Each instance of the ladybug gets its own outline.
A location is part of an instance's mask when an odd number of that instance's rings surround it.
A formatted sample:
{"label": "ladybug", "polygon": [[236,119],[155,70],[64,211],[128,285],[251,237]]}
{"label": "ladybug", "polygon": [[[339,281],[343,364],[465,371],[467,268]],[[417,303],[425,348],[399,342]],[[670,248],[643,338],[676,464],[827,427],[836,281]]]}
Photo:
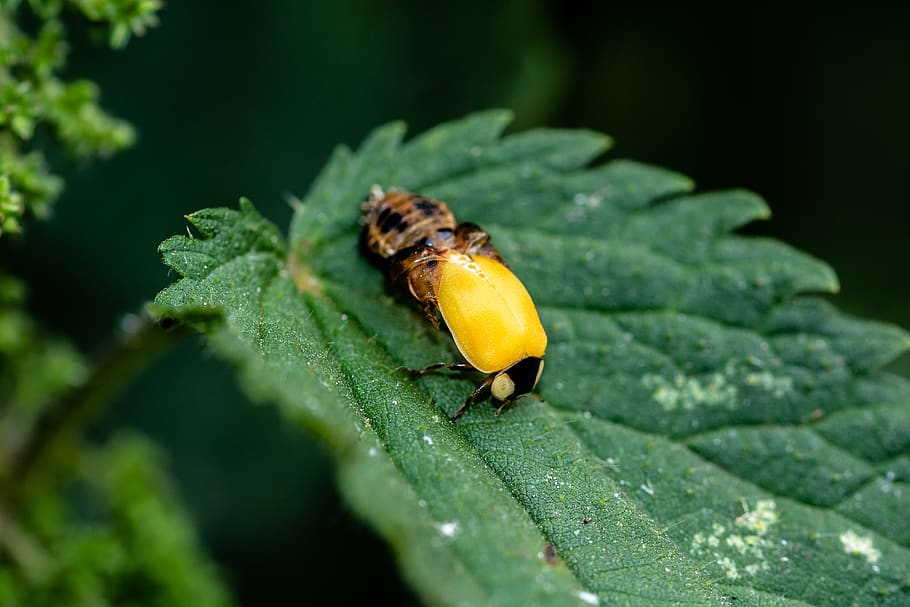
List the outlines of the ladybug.
{"label": "ladybug", "polygon": [[488,234],[474,223],[458,223],[445,203],[418,194],[399,191],[384,192],[375,186],[363,207],[363,241],[368,252],[384,266],[392,283],[404,283],[421,305],[428,320],[438,329],[440,316],[466,362],[438,363],[419,370],[408,369],[413,378],[443,368],[459,371],[477,371],[487,375],[452,417],[453,422],[475,402],[489,395],[501,403],[496,411],[535,389],[543,369],[547,338],[534,303],[524,286],[509,268],[491,242]]}

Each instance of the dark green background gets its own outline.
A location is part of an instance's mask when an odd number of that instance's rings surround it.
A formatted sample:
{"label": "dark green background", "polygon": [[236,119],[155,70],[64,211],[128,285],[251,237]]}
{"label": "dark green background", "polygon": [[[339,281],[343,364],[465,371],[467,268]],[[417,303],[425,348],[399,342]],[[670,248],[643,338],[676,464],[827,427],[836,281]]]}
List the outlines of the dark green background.
{"label": "dark green background", "polygon": [[[124,313],[135,310],[171,280],[155,252],[161,239],[184,230],[183,214],[208,206],[234,205],[241,194],[250,197],[264,214],[284,227],[292,214],[285,197],[303,194],[336,143],[355,145],[377,124],[404,118],[413,132],[484,107],[512,107],[518,129],[535,126],[588,127],[610,133],[618,142],[612,155],[655,163],[691,175],[702,189],[744,187],[765,195],[776,215],[769,223],[748,228],[750,233],[774,235],[831,263],[841,277],[843,292],[835,301],[850,311],[910,327],[907,239],[908,201],[906,141],[910,141],[910,11],[867,2],[851,11],[819,14],[740,8],[725,14],[688,8],[639,9],[589,2],[334,3],[193,0],[172,2],[161,12],[161,25],[117,54],[90,42],[93,32],[73,23],[74,54],[66,76],[98,79],[104,93],[103,106],[138,127],[138,145],[111,160],[63,168],[68,187],[51,222],[30,225],[24,242],[2,244],[4,258],[31,286],[30,309],[53,331],[70,336],[88,353],[108,339]],[[232,372],[213,360],[199,341],[173,350],[136,380],[91,429],[97,439],[126,426],[152,434],[165,447],[176,484],[206,543],[244,604],[263,604],[323,587],[339,602],[378,594],[403,602],[414,600],[401,586],[387,550],[344,509],[331,483],[331,465],[317,447],[269,407],[248,405],[233,384]]]}

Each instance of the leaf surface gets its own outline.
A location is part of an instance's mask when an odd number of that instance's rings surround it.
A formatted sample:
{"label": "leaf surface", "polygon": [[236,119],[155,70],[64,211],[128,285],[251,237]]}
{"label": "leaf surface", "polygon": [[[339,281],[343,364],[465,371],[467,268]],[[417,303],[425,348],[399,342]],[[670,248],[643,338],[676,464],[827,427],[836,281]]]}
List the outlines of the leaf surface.
{"label": "leaf surface", "polygon": [[[222,357],[234,362],[249,393],[278,404],[287,414],[323,438],[338,460],[340,485],[354,509],[394,546],[407,579],[428,603],[475,605],[897,605],[910,603],[910,539],[907,532],[910,382],[880,370],[910,344],[901,329],[845,317],[829,304],[801,293],[836,291],[837,281],[830,267],[777,241],[734,235],[731,230],[769,214],[764,201],[747,191],[694,194],[688,178],[624,159],[584,168],[609,146],[609,139],[592,132],[539,130],[502,137],[508,114],[485,112],[443,125],[404,143],[402,124],[378,128],[355,153],[340,146],[295,212],[288,241],[245,200],[239,210],[211,209],[189,216],[198,237],[174,236],[160,246],[165,261],[183,277],[156,298],[162,314],[196,323]],[[359,205],[373,184],[416,191],[446,200],[459,218],[482,224],[538,304],[550,341],[538,398],[524,398],[498,415],[488,405],[476,405],[455,425],[448,420],[477,380],[442,374],[409,381],[394,369],[459,359],[449,335],[433,330],[407,296],[390,290],[383,276],[358,253]]]}

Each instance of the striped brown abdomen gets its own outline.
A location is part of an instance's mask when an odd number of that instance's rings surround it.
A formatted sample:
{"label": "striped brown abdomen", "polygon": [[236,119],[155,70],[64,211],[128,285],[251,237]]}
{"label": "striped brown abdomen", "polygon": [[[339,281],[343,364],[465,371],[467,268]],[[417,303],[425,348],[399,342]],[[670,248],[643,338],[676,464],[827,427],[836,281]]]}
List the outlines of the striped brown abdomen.
{"label": "striped brown abdomen", "polygon": [[413,247],[429,247],[439,249],[451,248],[454,243],[455,219],[445,203],[416,194],[396,191],[385,193],[376,191],[364,205],[365,216],[363,221],[367,246],[372,253],[384,258],[392,257],[401,251]]}

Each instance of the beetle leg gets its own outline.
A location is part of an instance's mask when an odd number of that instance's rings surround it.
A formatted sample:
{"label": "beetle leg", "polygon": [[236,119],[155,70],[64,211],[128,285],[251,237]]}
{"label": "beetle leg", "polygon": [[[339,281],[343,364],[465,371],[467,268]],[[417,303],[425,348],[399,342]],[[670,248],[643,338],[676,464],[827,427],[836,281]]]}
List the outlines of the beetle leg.
{"label": "beetle leg", "polygon": [[496,415],[499,415],[503,409],[512,404],[516,399],[508,399],[510,400],[502,401],[502,404],[497,407],[496,408]]}
{"label": "beetle leg", "polygon": [[465,371],[477,371],[474,367],[468,363],[464,362],[456,362],[452,363],[436,363],[428,366],[422,369],[415,369],[404,367],[400,369],[407,371],[413,379],[440,369],[444,368],[449,370],[462,372]]}
{"label": "beetle leg", "polygon": [[502,410],[516,401],[522,398],[530,397],[542,402],[544,401],[539,395],[531,393],[525,393],[509,399],[502,402],[496,409],[496,415],[500,414]]}
{"label": "beetle leg", "polygon": [[467,398],[465,402],[455,413],[451,418],[454,423],[474,402],[485,397],[489,394],[490,390],[495,374],[489,374],[475,389],[471,395]]}
{"label": "beetle leg", "polygon": [[426,297],[422,302],[422,308],[425,316],[434,328],[438,330],[440,326],[439,318],[437,314],[438,303],[435,297]]}

